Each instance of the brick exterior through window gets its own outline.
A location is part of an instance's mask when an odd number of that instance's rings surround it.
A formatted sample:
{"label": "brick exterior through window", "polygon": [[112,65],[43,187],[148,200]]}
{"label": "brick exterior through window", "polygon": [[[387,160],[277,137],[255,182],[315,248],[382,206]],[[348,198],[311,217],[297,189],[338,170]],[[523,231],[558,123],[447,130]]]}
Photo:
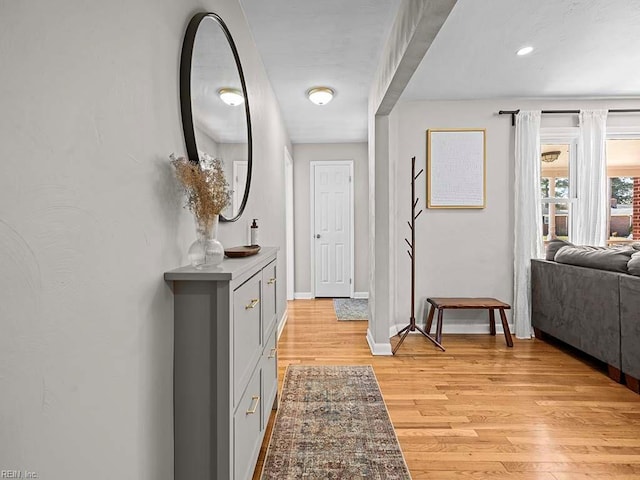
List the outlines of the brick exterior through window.
{"label": "brick exterior through window", "polygon": [[640,177],[634,177],[633,202],[633,239],[636,240],[640,239]]}

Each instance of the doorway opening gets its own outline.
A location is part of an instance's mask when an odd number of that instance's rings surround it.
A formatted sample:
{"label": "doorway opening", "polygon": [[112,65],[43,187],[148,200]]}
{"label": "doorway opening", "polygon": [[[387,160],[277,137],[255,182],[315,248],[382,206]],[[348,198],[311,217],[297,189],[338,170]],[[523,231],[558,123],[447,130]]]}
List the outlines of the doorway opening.
{"label": "doorway opening", "polygon": [[295,267],[294,236],[294,207],[293,172],[293,160],[286,146],[284,148],[285,189],[286,243],[286,260],[287,264],[286,271],[286,294],[287,300],[294,300]]}

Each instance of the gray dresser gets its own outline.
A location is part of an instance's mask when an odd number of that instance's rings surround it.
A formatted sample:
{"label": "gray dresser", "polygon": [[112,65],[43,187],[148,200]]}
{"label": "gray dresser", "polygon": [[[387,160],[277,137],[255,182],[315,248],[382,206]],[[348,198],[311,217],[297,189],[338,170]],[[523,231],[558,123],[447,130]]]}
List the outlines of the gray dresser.
{"label": "gray dresser", "polygon": [[277,353],[276,248],[263,248],[258,255],[237,259],[226,259],[217,269],[205,270],[183,267],[165,273],[165,280],[172,282],[174,297],[174,411],[175,480],[246,480],[252,476],[271,409],[276,407],[277,381]]}

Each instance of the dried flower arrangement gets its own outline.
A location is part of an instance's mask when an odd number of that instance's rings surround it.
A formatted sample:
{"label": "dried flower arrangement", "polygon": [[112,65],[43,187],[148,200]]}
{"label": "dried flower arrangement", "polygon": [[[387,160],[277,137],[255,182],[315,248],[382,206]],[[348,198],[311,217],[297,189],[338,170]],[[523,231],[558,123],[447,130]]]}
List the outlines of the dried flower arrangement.
{"label": "dried flower arrangement", "polygon": [[194,215],[198,224],[203,228],[210,229],[217,215],[218,215],[230,204],[231,196],[228,183],[225,177],[222,160],[204,154],[199,163],[192,162],[184,157],[176,157],[171,153],[170,158],[176,172],[176,176],[184,188],[187,199],[186,206]]}

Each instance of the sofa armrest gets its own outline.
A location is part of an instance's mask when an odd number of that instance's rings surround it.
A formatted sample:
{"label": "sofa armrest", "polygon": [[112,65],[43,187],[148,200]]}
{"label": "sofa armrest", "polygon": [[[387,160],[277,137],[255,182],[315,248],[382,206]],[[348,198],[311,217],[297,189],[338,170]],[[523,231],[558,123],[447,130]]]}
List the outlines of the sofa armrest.
{"label": "sofa armrest", "polygon": [[621,327],[621,369],[625,374],[630,375],[636,379],[640,379],[640,278],[632,276],[623,276],[620,280],[620,305]]}
{"label": "sofa armrest", "polygon": [[532,322],[533,326],[620,370],[620,343],[619,282],[622,274],[541,260],[532,260],[531,267],[532,305]]}

